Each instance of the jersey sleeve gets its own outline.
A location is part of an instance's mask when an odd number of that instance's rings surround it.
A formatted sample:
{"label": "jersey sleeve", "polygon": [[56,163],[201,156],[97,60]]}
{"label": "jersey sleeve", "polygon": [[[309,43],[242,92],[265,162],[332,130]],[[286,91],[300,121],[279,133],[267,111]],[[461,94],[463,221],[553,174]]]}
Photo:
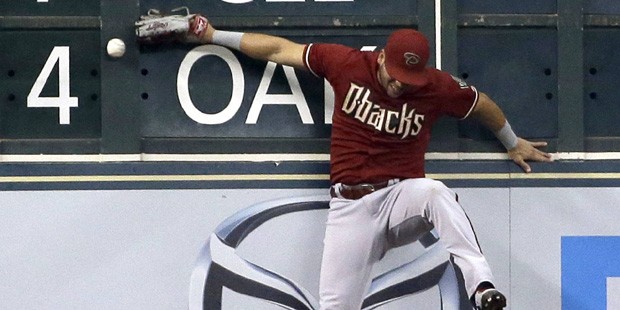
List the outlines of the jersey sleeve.
{"label": "jersey sleeve", "polygon": [[473,111],[479,99],[479,91],[473,86],[469,85],[461,79],[446,73],[443,73],[441,91],[443,94],[444,99],[441,105],[443,112],[447,115],[461,119],[467,118]]}
{"label": "jersey sleeve", "polygon": [[327,78],[341,71],[342,66],[346,63],[351,53],[355,51],[355,50],[349,47],[337,44],[314,43],[306,45],[304,52],[304,64],[307,69],[316,76]]}

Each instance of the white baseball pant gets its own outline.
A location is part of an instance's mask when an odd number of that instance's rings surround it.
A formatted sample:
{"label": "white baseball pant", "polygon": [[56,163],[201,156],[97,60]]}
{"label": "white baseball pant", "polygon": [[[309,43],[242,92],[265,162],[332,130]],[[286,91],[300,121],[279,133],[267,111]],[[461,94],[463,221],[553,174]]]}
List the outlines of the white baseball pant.
{"label": "white baseball pant", "polygon": [[440,181],[425,178],[408,179],[369,194],[357,200],[350,200],[338,197],[331,199],[327,221],[320,277],[320,310],[360,310],[364,296],[370,286],[371,268],[389,249],[415,241],[434,226],[441,240],[463,273],[465,285],[468,296],[472,296],[480,283],[485,282],[493,283],[493,276],[489,266],[478,245],[472,226],[463,209],[457,201],[455,193]]}

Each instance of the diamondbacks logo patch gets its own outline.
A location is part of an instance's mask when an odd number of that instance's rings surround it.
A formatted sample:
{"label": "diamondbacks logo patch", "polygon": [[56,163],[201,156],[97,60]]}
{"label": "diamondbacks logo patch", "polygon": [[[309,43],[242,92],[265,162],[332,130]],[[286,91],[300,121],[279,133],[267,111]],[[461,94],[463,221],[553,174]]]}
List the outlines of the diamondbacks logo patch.
{"label": "diamondbacks logo patch", "polygon": [[404,53],[405,62],[408,66],[412,66],[417,64],[421,62],[421,57],[418,55],[414,53],[410,52],[405,52],[407,53]]}

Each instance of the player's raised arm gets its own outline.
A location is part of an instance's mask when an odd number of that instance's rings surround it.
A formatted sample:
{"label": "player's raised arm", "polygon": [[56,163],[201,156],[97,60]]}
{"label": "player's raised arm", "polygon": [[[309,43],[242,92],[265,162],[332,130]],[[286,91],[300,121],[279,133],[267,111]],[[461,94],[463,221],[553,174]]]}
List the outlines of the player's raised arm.
{"label": "player's raised arm", "polygon": [[528,160],[548,162],[552,161],[550,154],[539,150],[538,148],[546,146],[547,142],[533,142],[517,137],[502,111],[492,99],[481,91],[478,102],[471,115],[492,131],[504,146],[507,150],[509,157],[526,172],[531,172],[531,167],[525,162]]}
{"label": "player's raised arm", "polygon": [[257,59],[274,62],[282,65],[286,65],[301,69],[304,69],[303,56],[305,45],[296,43],[284,38],[270,35],[255,33],[247,33],[217,30],[209,22],[207,31],[201,39],[201,43],[209,43],[221,45],[239,50],[250,57]]}

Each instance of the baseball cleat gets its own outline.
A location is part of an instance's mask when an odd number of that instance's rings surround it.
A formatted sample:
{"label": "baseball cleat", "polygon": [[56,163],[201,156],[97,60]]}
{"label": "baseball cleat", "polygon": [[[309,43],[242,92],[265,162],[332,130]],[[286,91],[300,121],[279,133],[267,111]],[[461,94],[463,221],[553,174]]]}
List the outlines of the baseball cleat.
{"label": "baseball cleat", "polygon": [[495,289],[488,289],[480,293],[480,300],[477,305],[477,309],[482,310],[500,310],[507,306],[506,297],[502,293]]}

